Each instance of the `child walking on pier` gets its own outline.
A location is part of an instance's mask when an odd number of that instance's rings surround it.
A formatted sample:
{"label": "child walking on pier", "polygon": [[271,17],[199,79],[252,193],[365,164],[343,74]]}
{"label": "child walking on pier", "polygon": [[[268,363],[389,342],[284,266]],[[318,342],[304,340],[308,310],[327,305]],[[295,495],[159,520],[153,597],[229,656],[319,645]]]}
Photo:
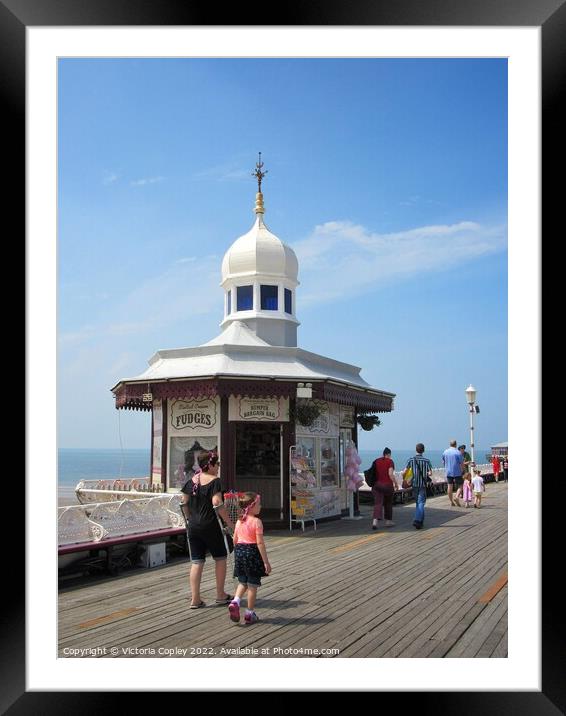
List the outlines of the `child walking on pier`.
{"label": "child walking on pier", "polygon": [[252,492],[246,492],[239,497],[239,506],[243,511],[242,516],[237,521],[234,533],[234,548],[235,562],[234,575],[239,581],[234,598],[228,607],[230,620],[236,623],[240,623],[240,602],[247,590],[247,607],[244,618],[246,625],[255,623],[260,620],[254,610],[258,588],[261,584],[261,577],[269,575],[271,571],[263,536],[263,524],[257,516],[261,510],[260,495]]}
{"label": "child walking on pier", "polygon": [[476,468],[474,471],[474,477],[472,481],[473,488],[475,499],[474,507],[480,508],[481,504],[482,494],[485,490],[485,485],[480,470]]}
{"label": "child walking on pier", "polygon": [[466,508],[469,508],[471,506],[473,498],[473,490],[471,474],[469,472],[464,475],[463,490],[463,499],[465,503]]}

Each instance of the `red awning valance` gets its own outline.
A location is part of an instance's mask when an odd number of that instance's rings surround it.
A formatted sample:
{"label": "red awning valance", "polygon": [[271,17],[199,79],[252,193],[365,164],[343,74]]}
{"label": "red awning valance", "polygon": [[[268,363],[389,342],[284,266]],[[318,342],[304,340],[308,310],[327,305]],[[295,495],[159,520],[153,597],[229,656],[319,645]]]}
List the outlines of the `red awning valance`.
{"label": "red awning valance", "polygon": [[[296,395],[297,383],[288,381],[264,380],[250,380],[210,379],[191,381],[177,381],[137,384],[124,384],[115,392],[116,408],[139,410],[151,410],[151,403],[142,401],[144,394],[151,393],[154,399],[181,399],[212,398],[218,396],[246,396],[254,398],[281,397],[294,398]],[[345,386],[322,382],[313,384],[313,398],[356,408],[359,412],[390,412],[393,408],[393,398],[391,394],[361,391]]]}

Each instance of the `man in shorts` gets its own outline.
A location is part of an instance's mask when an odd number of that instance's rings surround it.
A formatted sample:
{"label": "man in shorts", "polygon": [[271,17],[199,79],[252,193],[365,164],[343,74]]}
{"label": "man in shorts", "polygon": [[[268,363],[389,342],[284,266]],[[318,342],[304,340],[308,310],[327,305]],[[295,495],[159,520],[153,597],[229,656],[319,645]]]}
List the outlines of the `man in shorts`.
{"label": "man in shorts", "polygon": [[[463,461],[463,454],[457,449],[457,440],[451,440],[449,448],[444,451],[442,458],[443,463],[446,470],[446,474],[448,486],[448,495],[451,505],[461,507],[458,496],[458,492],[463,485],[462,469]],[[453,493],[454,487],[456,487],[456,496],[453,498]]]}

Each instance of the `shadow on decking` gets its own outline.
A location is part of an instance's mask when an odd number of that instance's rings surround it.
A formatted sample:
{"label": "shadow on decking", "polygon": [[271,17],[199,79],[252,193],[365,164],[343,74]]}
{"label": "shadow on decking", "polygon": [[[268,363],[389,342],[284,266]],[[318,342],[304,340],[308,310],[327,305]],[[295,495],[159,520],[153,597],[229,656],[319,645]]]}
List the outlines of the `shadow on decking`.
{"label": "shadow on decking", "polygon": [[[299,625],[312,625],[314,626],[323,624],[327,624],[336,620],[331,617],[297,617],[297,616],[289,618],[281,617],[265,617],[261,616],[260,619],[259,624],[266,624],[283,626],[288,624]],[[247,625],[242,622],[238,625],[241,627],[247,627]],[[236,623],[234,626],[238,626]]]}
{"label": "shadow on decking", "polygon": [[[309,540],[316,539],[322,539],[330,537],[361,537],[367,534],[398,534],[402,532],[416,532],[413,525],[414,513],[414,505],[409,505],[403,515],[393,511],[394,527],[385,527],[382,522],[377,530],[372,530],[372,513],[368,511],[361,519],[349,522],[343,520],[339,522],[319,523],[316,530],[311,528],[299,533],[293,532],[293,537]],[[463,512],[472,512],[482,514],[478,510],[462,508],[454,508],[449,510],[439,509],[425,511],[425,524],[422,532],[435,528],[440,528],[461,517]],[[281,537],[289,536],[290,532],[271,532],[266,535],[266,544],[269,548],[271,540],[277,547],[277,542]],[[496,511],[496,507],[482,507],[481,510],[491,509]]]}

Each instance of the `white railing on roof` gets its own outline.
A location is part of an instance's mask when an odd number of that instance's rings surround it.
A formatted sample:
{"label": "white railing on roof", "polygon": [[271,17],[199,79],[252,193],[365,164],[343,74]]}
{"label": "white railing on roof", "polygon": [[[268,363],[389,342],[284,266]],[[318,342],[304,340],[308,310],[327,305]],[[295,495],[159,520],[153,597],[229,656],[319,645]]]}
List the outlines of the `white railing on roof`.
{"label": "white railing on roof", "polygon": [[184,527],[184,522],[179,508],[181,497],[180,493],[175,493],[142,498],[133,500],[128,499],[90,504],[76,505],[58,508],[58,542],[60,546],[85,542],[97,543],[111,538],[153,531]]}

